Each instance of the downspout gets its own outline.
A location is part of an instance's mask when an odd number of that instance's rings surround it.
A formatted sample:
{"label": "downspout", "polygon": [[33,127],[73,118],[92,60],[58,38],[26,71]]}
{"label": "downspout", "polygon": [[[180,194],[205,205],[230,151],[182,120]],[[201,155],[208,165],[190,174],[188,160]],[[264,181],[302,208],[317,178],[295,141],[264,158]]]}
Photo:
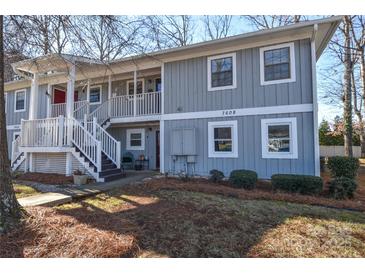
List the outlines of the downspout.
{"label": "downspout", "polygon": [[312,75],[312,83],[313,117],[313,127],[314,133],[313,131],[314,149],[314,162],[315,166],[314,167],[316,176],[320,176],[320,150],[319,146],[318,123],[318,100],[317,88],[316,65],[316,60],[317,62],[316,53],[316,49],[315,40],[318,30],[318,24],[314,24],[313,31],[311,39],[311,53]]}

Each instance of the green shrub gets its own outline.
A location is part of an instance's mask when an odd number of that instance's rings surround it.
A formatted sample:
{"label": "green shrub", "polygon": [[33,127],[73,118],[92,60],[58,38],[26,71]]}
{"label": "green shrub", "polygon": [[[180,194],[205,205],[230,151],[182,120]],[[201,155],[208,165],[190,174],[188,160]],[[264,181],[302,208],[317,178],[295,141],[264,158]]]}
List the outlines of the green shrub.
{"label": "green shrub", "polygon": [[357,184],[355,180],[348,178],[344,177],[340,177],[338,178],[333,179],[330,181],[329,190],[330,196],[331,196],[336,199],[340,199],[353,198],[354,193],[357,187]]}
{"label": "green shrub", "polygon": [[246,189],[251,189],[255,188],[257,180],[258,177],[256,172],[255,171],[247,170],[233,170],[230,174],[229,181],[233,186]]}
{"label": "green shrub", "polygon": [[331,172],[332,177],[346,177],[352,179],[356,178],[358,167],[359,169],[359,162],[358,158],[350,157],[337,156],[333,157],[329,157],[327,165]]}
{"label": "green shrub", "polygon": [[298,193],[303,194],[318,194],[322,191],[323,187],[323,181],[321,177],[305,175],[281,174],[276,174],[271,177],[273,189],[276,190],[282,190],[288,192]]}
{"label": "green shrub", "polygon": [[217,183],[223,180],[224,176],[224,173],[218,170],[214,169],[210,171],[210,175],[209,180],[215,183]]}

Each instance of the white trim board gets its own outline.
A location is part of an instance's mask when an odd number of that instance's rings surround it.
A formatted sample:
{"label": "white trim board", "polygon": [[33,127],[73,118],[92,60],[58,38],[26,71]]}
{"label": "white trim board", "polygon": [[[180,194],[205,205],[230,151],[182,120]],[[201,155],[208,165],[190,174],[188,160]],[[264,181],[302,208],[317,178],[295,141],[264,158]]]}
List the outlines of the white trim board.
{"label": "white trim board", "polygon": [[211,118],[228,117],[245,116],[256,115],[277,114],[294,113],[309,112],[313,111],[313,104],[298,104],[296,105],[285,105],[265,107],[249,108],[235,109],[225,110],[207,111],[197,112],[175,113],[161,115],[161,120],[175,120],[196,119]]}
{"label": "white trim board", "polygon": [[7,130],[17,130],[21,129],[21,124],[17,124],[19,125],[7,125]]}

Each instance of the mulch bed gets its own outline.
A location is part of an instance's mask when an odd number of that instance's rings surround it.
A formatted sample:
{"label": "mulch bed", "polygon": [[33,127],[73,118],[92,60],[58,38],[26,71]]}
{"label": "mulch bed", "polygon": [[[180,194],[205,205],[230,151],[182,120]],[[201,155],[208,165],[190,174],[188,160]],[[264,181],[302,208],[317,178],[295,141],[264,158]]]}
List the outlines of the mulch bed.
{"label": "mulch bed", "polygon": [[217,194],[229,197],[233,197],[241,199],[244,199],[272,200],[304,204],[325,206],[342,209],[347,209],[361,211],[365,211],[365,203],[357,192],[353,200],[337,200],[325,197],[326,192],[323,192],[322,196],[313,196],[297,194],[293,193],[275,192],[271,190],[271,183],[268,181],[259,181],[255,190],[245,190],[231,187],[228,182],[223,182],[223,184],[218,184],[212,183],[205,179],[195,179],[185,182],[181,180],[172,178],[166,178],[164,179],[154,179],[145,184],[145,187],[157,190],[165,189],[168,190],[177,190],[201,192],[209,194]]}
{"label": "mulch bed", "polygon": [[24,173],[17,176],[16,177],[15,179],[19,181],[31,181],[45,184],[54,185],[64,185],[73,184],[73,176],[67,176],[58,174],[44,173],[40,173],[32,172],[34,173],[27,172],[29,173]]}

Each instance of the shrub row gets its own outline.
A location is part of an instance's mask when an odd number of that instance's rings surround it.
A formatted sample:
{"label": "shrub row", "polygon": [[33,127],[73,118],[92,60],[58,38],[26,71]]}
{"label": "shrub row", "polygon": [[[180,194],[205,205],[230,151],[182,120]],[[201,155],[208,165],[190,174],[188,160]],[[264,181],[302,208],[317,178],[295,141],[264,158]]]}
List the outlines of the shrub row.
{"label": "shrub row", "polygon": [[315,176],[304,175],[282,174],[276,174],[271,177],[273,189],[276,190],[280,190],[288,192],[304,194],[308,195],[313,194],[318,194],[322,191],[323,187],[323,181],[321,177]]}
{"label": "shrub row", "polygon": [[[249,189],[253,189],[255,188],[258,177],[256,172],[255,171],[247,170],[233,170],[230,174],[229,179],[229,183],[233,186],[239,188]],[[214,169],[210,171],[210,175],[209,180],[215,183],[219,183],[223,180],[224,176],[223,172],[222,172],[218,170]]]}

